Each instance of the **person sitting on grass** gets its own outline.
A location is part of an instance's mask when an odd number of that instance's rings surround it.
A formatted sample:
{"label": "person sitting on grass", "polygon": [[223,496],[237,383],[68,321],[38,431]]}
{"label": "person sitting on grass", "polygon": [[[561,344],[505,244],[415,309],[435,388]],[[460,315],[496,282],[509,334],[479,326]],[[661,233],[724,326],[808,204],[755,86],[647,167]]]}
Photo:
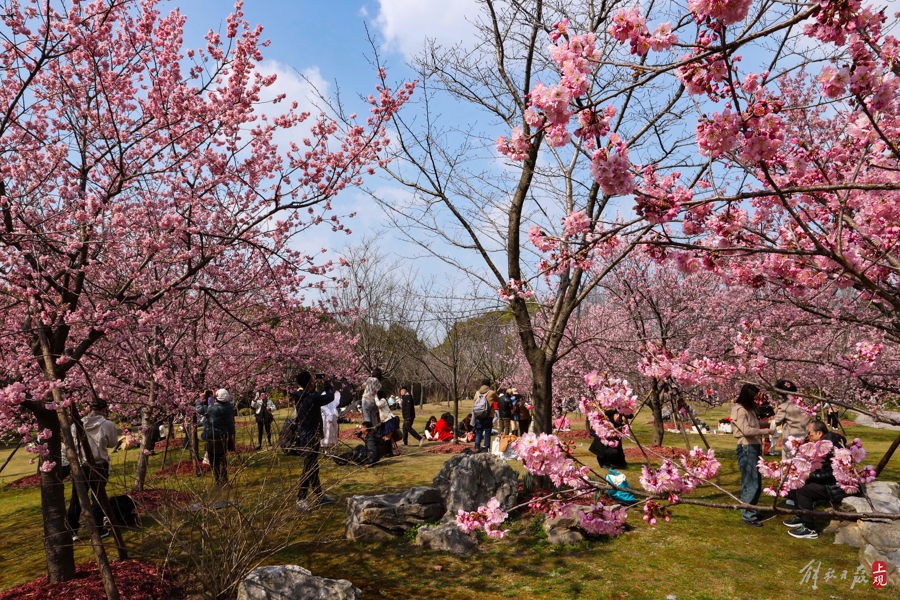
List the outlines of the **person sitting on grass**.
{"label": "person sitting on grass", "polygon": [[[829,502],[832,507],[837,507],[847,494],[837,483],[833,473],[833,468],[831,462],[833,455],[833,450],[824,459],[821,467],[810,474],[804,486],[794,491],[793,496],[798,509],[812,511],[817,504]],[[789,528],[789,535],[796,538],[805,539],[816,539],[818,535],[814,528],[814,518],[812,514],[796,515],[782,523]],[[807,442],[816,442],[823,439],[830,440],[834,446],[840,448],[845,446],[846,440],[841,434],[828,430],[827,425],[818,419],[807,424],[806,429],[807,434],[806,438]]]}
{"label": "person sitting on grass", "polygon": [[435,425],[435,434],[437,437],[438,441],[445,442],[451,441],[453,438],[453,432],[451,424],[452,422],[452,416],[445,412],[437,421]]}
{"label": "person sitting on grass", "polygon": [[431,441],[438,441],[438,435],[436,431],[436,424],[438,419],[434,416],[431,416],[426,423],[423,433],[424,439]]}

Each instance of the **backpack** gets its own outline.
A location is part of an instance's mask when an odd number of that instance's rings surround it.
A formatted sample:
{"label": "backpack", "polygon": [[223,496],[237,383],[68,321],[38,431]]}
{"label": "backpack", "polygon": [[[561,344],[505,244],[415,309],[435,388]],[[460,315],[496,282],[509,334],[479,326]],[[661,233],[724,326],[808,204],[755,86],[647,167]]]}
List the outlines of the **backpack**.
{"label": "backpack", "polygon": [[129,495],[117,495],[109,498],[111,513],[110,519],[113,524],[119,527],[136,527],[139,523],[139,518],[135,502]]}
{"label": "backpack", "polygon": [[487,393],[477,392],[473,406],[473,415],[477,418],[483,418],[488,416],[490,412],[490,407],[487,398]]}

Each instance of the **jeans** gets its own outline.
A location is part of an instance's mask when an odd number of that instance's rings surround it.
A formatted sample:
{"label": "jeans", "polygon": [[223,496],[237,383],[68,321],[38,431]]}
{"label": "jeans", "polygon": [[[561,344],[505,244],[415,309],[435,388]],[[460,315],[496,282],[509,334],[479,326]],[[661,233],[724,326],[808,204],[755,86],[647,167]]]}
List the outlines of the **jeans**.
{"label": "jeans", "polygon": [[476,451],[480,449],[482,440],[484,443],[483,447],[486,451],[490,451],[492,426],[492,419],[475,419],[474,425],[475,433],[475,438],[474,442]]}
{"label": "jeans", "polygon": [[[761,452],[761,444],[750,445],[738,444],[737,449],[738,464],[741,475],[741,489],[740,500],[746,504],[757,504],[761,493],[761,478],[758,469],[758,462]],[[741,513],[744,520],[756,520],[758,516],[757,510],[742,509]]]}

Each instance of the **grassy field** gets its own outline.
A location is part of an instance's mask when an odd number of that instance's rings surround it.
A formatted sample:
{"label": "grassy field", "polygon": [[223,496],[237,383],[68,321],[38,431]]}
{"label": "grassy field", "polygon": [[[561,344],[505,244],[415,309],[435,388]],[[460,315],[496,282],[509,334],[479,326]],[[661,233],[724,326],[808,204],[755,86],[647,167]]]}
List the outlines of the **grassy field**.
{"label": "grassy field", "polygon": [[[833,544],[830,535],[814,540],[793,540],[775,516],[760,529],[742,526],[737,512],[682,505],[676,508],[671,522],[652,527],[645,525],[638,509],[628,516],[633,529],[619,537],[566,546],[549,545],[537,519],[515,514],[510,522],[511,533],[502,541],[483,540],[479,555],[465,559],[423,550],[409,542],[413,535],[387,543],[354,544],[344,540],[344,503],[298,514],[292,500],[302,461],[271,451],[245,452],[229,457],[233,487],[224,494],[212,488],[210,476],[154,476],[162,466],[162,452],[152,457],[148,488],[178,491],[178,502],[145,515],[143,529],[127,535],[132,557],[164,562],[191,578],[191,590],[199,592],[198,581],[228,569],[239,573],[256,564],[299,564],[322,576],[348,579],[364,591],[364,598],[636,598],[723,599],[792,597],[797,598],[894,598],[893,590],[872,590],[867,573],[857,582],[857,550]],[[0,502],[0,590],[46,574],[42,549],[38,488],[1,487]],[[386,459],[375,468],[339,467],[330,460],[321,460],[323,485],[341,500],[355,494],[387,493],[429,483],[449,455],[433,454],[411,445],[398,457]],[[717,483],[733,492],[739,488],[733,439],[728,434],[707,437],[723,466]],[[847,436],[863,438],[873,465],[880,459],[896,432],[850,426]],[[121,493],[129,488],[136,455],[132,452],[114,454],[110,493]],[[0,476],[0,486],[36,470],[21,449]],[[254,446],[255,425],[243,418],[238,445]],[[416,424],[422,426],[429,415],[446,411],[445,405],[430,405],[419,411]],[[708,486],[692,496],[712,501],[726,501],[726,496]],[[713,427],[728,407],[700,411],[700,417]],[[634,427],[642,440],[649,439],[648,416],[639,416]],[[900,481],[900,459],[893,459],[882,477]],[[597,465],[581,439],[575,453],[590,466]],[[668,433],[665,444],[683,448],[682,435]],[[632,464],[625,472],[636,488],[640,465]],[[220,510],[207,509],[212,502],[225,499],[235,503]],[[92,559],[87,546],[76,549],[78,562]],[[168,464],[188,458],[179,451],[167,459]],[[0,465],[10,452],[0,450]],[[691,435],[691,442],[700,445],[699,436]]]}

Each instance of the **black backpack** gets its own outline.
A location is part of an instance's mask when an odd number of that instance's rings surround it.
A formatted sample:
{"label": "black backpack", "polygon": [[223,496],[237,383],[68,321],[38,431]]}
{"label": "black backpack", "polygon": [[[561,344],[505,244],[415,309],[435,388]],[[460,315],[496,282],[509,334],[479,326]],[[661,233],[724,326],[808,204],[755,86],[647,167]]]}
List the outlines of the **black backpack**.
{"label": "black backpack", "polygon": [[117,495],[109,498],[110,508],[111,511],[110,520],[112,524],[118,527],[135,527],[139,525],[139,517],[134,500],[129,495]]}

